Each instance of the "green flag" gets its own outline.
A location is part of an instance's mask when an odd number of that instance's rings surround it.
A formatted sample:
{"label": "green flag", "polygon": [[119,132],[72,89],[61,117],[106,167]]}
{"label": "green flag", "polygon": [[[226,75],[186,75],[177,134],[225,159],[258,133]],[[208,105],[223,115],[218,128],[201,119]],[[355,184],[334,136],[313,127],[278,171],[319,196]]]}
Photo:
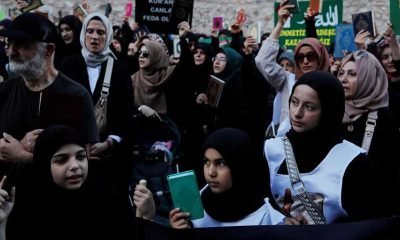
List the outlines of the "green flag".
{"label": "green flag", "polygon": [[[334,42],[336,33],[335,26],[342,23],[343,13],[343,0],[324,0],[321,14],[317,15],[315,18],[315,24],[318,36],[321,42],[326,46],[330,46]],[[281,46],[285,46],[286,48],[293,49],[297,44],[300,41],[306,37],[305,28],[305,24],[304,15],[306,11],[309,6],[309,1],[299,1],[300,12],[292,15],[292,17],[286,23],[280,35],[279,42]],[[274,19],[275,25],[278,19],[277,11],[273,11],[275,12]],[[279,2],[275,2],[274,9],[278,9]]]}

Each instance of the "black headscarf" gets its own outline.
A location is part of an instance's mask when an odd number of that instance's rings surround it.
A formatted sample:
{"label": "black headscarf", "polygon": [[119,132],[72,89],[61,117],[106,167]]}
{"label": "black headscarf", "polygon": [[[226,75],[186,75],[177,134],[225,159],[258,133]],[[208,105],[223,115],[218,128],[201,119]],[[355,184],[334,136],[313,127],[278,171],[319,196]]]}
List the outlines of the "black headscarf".
{"label": "black headscarf", "polygon": [[47,186],[50,188],[57,188],[57,187],[52,178],[50,167],[50,162],[53,155],[63,146],[67,144],[77,144],[85,149],[85,143],[83,139],[80,135],[78,131],[70,127],[62,125],[55,125],[47,128],[42,132],[40,134],[36,141],[34,150],[33,155],[32,167],[36,176],[37,176],[35,181],[42,186]]}
{"label": "black headscarf", "polygon": [[73,41],[67,45],[61,37],[60,33],[59,36],[56,50],[55,61],[56,67],[59,66],[64,58],[71,55],[75,54],[80,53],[82,46],[81,48],[80,39],[80,34],[82,27],[82,22],[76,16],[72,15],[67,15],[62,18],[59,23],[58,28],[59,32],[61,33],[60,29],[62,24],[65,24],[69,26],[73,33]]}
{"label": "black headscarf", "polygon": [[202,194],[202,200],[205,210],[210,216],[219,221],[230,222],[240,220],[260,208],[264,203],[264,199],[266,196],[266,190],[268,183],[268,177],[266,171],[265,161],[258,156],[250,139],[246,133],[240,130],[232,128],[223,128],[212,133],[207,139],[204,145],[204,149],[213,148],[219,152],[230,168],[232,180],[232,188],[223,193],[215,194],[208,187]]}
{"label": "black headscarf", "polygon": [[345,103],[343,87],[341,83],[336,77],[329,73],[324,71],[313,71],[303,75],[298,79],[293,87],[289,100],[289,104],[296,87],[300,85],[307,85],[316,91],[319,98],[322,112],[319,122],[316,128],[302,133],[297,133],[292,127],[287,134],[286,134],[292,145],[294,153],[300,172],[308,172],[315,168],[325,157],[333,146],[342,141],[340,133],[341,131],[341,125],[344,113]]}
{"label": "black headscarf", "polygon": [[240,72],[243,60],[243,57],[235,50],[229,47],[224,47],[219,49],[218,53],[224,53],[226,57],[226,61],[227,60],[225,69],[221,72],[215,75],[220,78],[226,82],[229,82],[236,74]]}

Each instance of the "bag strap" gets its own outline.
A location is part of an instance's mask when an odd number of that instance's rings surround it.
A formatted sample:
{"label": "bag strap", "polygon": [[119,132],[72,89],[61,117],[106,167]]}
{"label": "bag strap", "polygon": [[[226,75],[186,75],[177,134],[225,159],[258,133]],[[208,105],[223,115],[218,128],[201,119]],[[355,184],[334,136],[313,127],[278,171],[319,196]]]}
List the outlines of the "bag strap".
{"label": "bag strap", "polygon": [[378,117],[377,111],[373,111],[368,113],[368,118],[367,118],[365,131],[363,139],[362,145],[361,147],[366,151],[367,155],[368,153],[373,136],[374,132],[374,131]]}
{"label": "bag strap", "polygon": [[110,83],[113,66],[114,60],[113,58],[109,56],[107,62],[106,70],[104,79],[102,87],[101,94],[99,101],[100,101],[100,106],[103,106],[105,101],[106,101],[109,94]]}
{"label": "bag strap", "polygon": [[321,210],[313,200],[309,196],[305,188],[304,184],[300,178],[299,172],[293,151],[291,144],[287,136],[283,137],[284,150],[286,158],[285,157],[288,173],[292,187],[295,191],[303,205],[315,224],[326,224],[326,220]]}

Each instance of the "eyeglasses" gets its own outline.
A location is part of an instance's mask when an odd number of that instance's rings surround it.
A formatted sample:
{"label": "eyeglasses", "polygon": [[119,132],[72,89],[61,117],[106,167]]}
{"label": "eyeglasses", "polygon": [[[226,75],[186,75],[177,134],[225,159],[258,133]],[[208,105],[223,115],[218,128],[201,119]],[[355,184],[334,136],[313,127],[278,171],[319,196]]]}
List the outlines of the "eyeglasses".
{"label": "eyeglasses", "polygon": [[308,61],[316,61],[318,58],[317,54],[314,52],[309,52],[305,54],[301,54],[301,53],[295,55],[296,62],[303,62],[306,57]]}
{"label": "eyeglasses", "polygon": [[216,61],[223,62],[227,62],[226,58],[221,57],[223,58],[218,57],[214,57],[212,60],[213,62]]}
{"label": "eyeglasses", "polygon": [[136,50],[132,48],[128,48],[128,52],[134,52]]}
{"label": "eyeglasses", "polygon": [[139,57],[148,58],[150,54],[148,51],[141,51],[141,50],[138,52],[139,56]]}

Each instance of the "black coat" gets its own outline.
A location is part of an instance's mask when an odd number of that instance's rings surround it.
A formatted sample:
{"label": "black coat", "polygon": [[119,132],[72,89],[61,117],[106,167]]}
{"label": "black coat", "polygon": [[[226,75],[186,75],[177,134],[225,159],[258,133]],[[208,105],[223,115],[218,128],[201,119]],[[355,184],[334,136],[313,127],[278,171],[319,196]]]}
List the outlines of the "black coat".
{"label": "black coat", "polygon": [[[133,90],[130,76],[126,68],[117,61],[114,61],[114,65],[110,83],[110,85],[107,107],[107,127],[104,134],[100,137],[102,141],[109,135],[111,134],[119,136],[123,138],[129,132],[131,119],[133,114]],[[80,53],[79,55],[75,55],[65,58],[61,66],[61,71],[85,87],[91,93],[86,63],[82,55]],[[99,78],[94,91],[91,96],[92,96],[94,106],[100,97],[101,90],[104,78],[107,61],[102,64]]]}

